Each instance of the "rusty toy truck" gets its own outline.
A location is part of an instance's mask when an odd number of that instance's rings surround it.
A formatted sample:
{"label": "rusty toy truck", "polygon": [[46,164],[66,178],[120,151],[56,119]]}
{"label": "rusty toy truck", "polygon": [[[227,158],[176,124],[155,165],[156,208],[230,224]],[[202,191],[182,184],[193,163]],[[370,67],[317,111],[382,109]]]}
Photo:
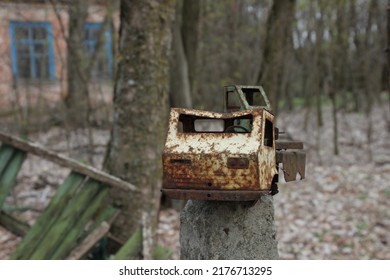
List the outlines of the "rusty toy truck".
{"label": "rusty toy truck", "polygon": [[220,113],[190,109],[172,108],[170,114],[169,125],[165,147],[163,153],[163,185],[162,192],[167,196],[174,199],[243,201],[258,200],[261,195],[270,194],[274,195],[278,192],[279,170],[283,165],[284,178],[286,182],[305,178],[305,155],[302,142],[284,141],[278,140],[279,131],[274,125],[274,119],[268,99],[262,88],[258,86],[242,86],[234,85],[225,87],[225,94],[224,113]]}

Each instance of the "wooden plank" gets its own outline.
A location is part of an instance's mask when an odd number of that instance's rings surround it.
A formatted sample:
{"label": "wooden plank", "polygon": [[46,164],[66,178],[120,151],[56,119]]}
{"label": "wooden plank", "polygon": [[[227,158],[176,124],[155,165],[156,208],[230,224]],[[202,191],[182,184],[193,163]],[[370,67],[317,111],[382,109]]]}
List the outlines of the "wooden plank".
{"label": "wooden plank", "polygon": [[16,177],[19,171],[26,156],[26,154],[25,153],[20,151],[16,151],[11,158],[9,163],[5,168],[0,178],[0,210],[9,193],[11,189],[14,185],[16,180]]}
{"label": "wooden plank", "polygon": [[85,176],[74,172],[71,172],[60,187],[45,210],[37,219],[37,220],[31,229],[12,254],[10,259],[29,259],[31,255],[40,244],[43,239],[45,239],[47,232],[61,214],[63,209],[75,195],[79,187],[85,179]]}
{"label": "wooden plank", "polygon": [[16,150],[10,146],[8,145],[3,144],[0,148],[0,175],[1,175],[3,171],[9,162],[9,161]]}
{"label": "wooden plank", "polygon": [[142,248],[142,230],[138,229],[129,239],[121,248],[114,257],[115,260],[127,260],[138,259],[137,255],[141,252]]}
{"label": "wooden plank", "polygon": [[[80,239],[84,241],[80,244],[74,249],[72,251],[66,259],[79,259],[85,256],[100,239],[107,233],[109,229],[111,224],[115,219],[118,213],[119,215],[119,210],[111,207],[107,207],[106,205],[101,205],[99,210],[97,210],[96,217],[94,221],[82,235]],[[107,232],[104,230],[106,227],[101,225],[107,225]]]}
{"label": "wooden plank", "polygon": [[297,141],[278,140],[277,140],[275,141],[276,145],[276,150],[289,149],[303,149],[303,142]]}
{"label": "wooden plank", "polygon": [[107,234],[110,228],[110,227],[109,223],[105,222],[103,222],[97,227],[74,249],[72,251],[66,259],[71,260],[77,260],[82,258],[90,252],[90,251],[95,245],[100,240]]}
{"label": "wooden plank", "polygon": [[108,192],[108,188],[104,189],[105,190],[100,190],[96,197],[89,203],[87,203],[86,208],[81,214],[71,229],[64,236],[63,234],[63,239],[57,248],[55,248],[55,252],[50,256],[50,259],[63,259],[67,257],[73,248],[74,249],[76,247],[80,236],[82,235],[88,222],[92,217],[95,213],[101,203],[102,203]]}
{"label": "wooden plank", "polygon": [[89,202],[96,196],[100,189],[99,183],[93,180],[93,184],[88,180],[83,186],[81,190],[67,206],[63,210],[61,214],[45,235],[45,239],[43,243],[42,241],[37,248],[33,253],[30,258],[36,260],[51,259],[52,255],[63,240],[63,237],[67,235],[70,230],[74,227],[80,217],[88,206]]}
{"label": "wooden plank", "polygon": [[0,211],[0,224],[5,228],[16,235],[21,236],[21,237],[25,236],[28,231],[31,228],[28,224],[17,219],[11,215],[3,211]]}
{"label": "wooden plank", "polygon": [[95,216],[93,223],[88,227],[84,233],[83,232],[82,238],[84,238],[93,232],[96,228],[100,226],[101,223],[105,221],[109,224],[113,223],[112,222],[119,213],[119,210],[112,207],[110,207],[106,205],[100,205],[99,209],[96,212],[94,216]]}
{"label": "wooden plank", "polygon": [[56,153],[52,151],[47,150],[33,142],[25,141],[19,138],[5,134],[0,131],[0,141],[21,150],[41,157],[56,163],[62,166],[68,167],[74,171],[85,175],[98,181],[104,183],[113,187],[117,187],[124,190],[129,191],[133,191],[138,192],[137,188],[133,185],[109,174],[97,169],[87,165],[81,163],[75,160]]}

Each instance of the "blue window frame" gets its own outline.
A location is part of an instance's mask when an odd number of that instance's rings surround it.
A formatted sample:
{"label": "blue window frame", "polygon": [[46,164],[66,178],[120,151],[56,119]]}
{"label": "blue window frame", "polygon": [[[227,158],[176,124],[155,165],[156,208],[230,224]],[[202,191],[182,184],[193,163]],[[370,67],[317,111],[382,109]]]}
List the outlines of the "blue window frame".
{"label": "blue window frame", "polygon": [[17,79],[42,80],[55,80],[55,65],[52,30],[51,24],[47,22],[31,22],[11,21],[9,27],[11,42],[11,55],[13,76]]}
{"label": "blue window frame", "polygon": [[[101,35],[100,29],[103,25],[100,23],[86,23],[84,29],[84,49],[89,56],[89,58],[95,58],[94,62],[94,66],[92,70],[91,77],[94,79],[110,79],[112,76],[112,46],[111,33],[109,28],[103,31],[103,38],[99,39],[99,35]],[[95,50],[99,50],[97,54],[95,54]],[[103,44],[97,48],[99,43]]]}

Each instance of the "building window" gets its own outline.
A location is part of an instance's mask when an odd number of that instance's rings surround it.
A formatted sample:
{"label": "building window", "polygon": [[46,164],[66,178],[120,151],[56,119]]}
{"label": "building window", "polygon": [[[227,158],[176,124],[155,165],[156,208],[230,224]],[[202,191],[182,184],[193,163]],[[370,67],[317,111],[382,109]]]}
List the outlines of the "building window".
{"label": "building window", "polygon": [[46,22],[28,22],[10,21],[11,52],[12,68],[13,74],[15,79],[38,80],[54,80],[55,76],[55,67],[53,45],[53,40],[51,24]]}
{"label": "building window", "polygon": [[92,79],[110,79],[112,76],[112,56],[111,37],[111,33],[109,28],[102,31],[100,29],[102,25],[101,23],[86,23],[84,30],[84,48],[89,57],[92,61],[94,63],[91,75]]}

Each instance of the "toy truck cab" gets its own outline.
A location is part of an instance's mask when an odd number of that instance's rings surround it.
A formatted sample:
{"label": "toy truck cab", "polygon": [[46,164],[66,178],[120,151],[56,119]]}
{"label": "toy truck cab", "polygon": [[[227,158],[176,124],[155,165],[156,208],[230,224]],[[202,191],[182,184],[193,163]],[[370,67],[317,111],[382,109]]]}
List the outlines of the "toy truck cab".
{"label": "toy truck cab", "polygon": [[279,132],[274,125],[274,118],[269,101],[262,87],[256,86],[241,86],[235,85],[225,87],[224,113],[219,113],[189,109],[172,108],[170,113],[168,133],[163,154],[163,185],[162,192],[168,197],[175,199],[213,200],[244,201],[258,200],[261,195],[277,193],[278,172],[280,165],[283,165],[284,178],[286,182],[305,178],[305,153],[298,150],[303,149],[303,142],[285,141],[277,140]]}
{"label": "toy truck cab", "polygon": [[[303,143],[298,141],[293,141],[279,140],[279,129],[275,127],[275,151],[277,168],[279,171],[279,164],[283,165],[284,180],[287,182],[305,178],[305,166],[306,156],[305,152],[301,151],[303,148]],[[264,90],[261,86],[235,85],[224,86],[224,112],[232,112],[244,110],[249,110],[259,108],[263,108],[271,112],[272,111],[270,103]],[[279,177],[276,177],[275,183],[279,182]]]}
{"label": "toy truck cab", "polygon": [[170,198],[181,199],[245,201],[258,199],[262,195],[270,192],[274,178],[277,174],[275,151],[275,142],[273,122],[275,117],[264,108],[260,108],[229,113],[218,113],[188,109],[181,109],[173,108],[170,113],[169,126],[165,148],[163,152],[163,187],[162,192]]}

